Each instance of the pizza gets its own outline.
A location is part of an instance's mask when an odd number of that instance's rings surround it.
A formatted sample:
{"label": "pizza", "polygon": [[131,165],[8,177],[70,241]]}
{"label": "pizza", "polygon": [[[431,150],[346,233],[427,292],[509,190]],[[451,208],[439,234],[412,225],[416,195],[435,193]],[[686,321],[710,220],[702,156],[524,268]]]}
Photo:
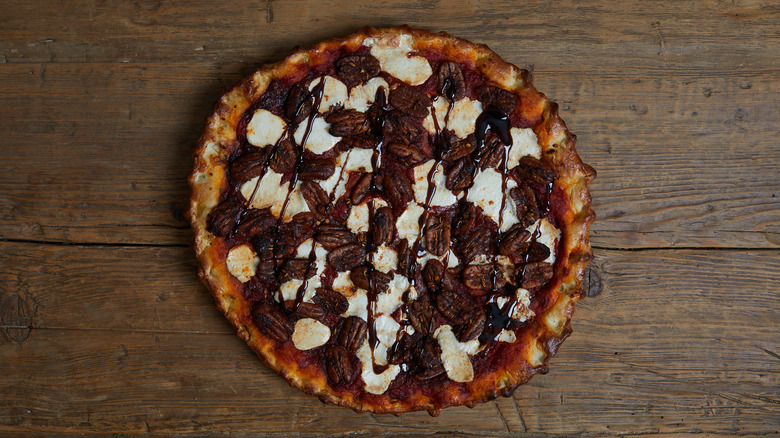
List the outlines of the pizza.
{"label": "pizza", "polygon": [[575,152],[575,138],[558,115],[557,106],[532,86],[528,72],[507,63],[488,48],[443,34],[402,27],[383,29],[368,28],[346,38],[329,40],[263,67],[226,92],[218,102],[195,151],[189,212],[201,276],[227,319],[263,361],[295,387],[322,400],[361,411],[398,414],[423,409],[434,415],[447,406],[472,405],[511,393],[538,372],[546,372],[548,361],[568,334],[575,303],[583,296],[582,283],[585,266],[593,258],[587,234],[593,218],[588,184],[596,174]]}

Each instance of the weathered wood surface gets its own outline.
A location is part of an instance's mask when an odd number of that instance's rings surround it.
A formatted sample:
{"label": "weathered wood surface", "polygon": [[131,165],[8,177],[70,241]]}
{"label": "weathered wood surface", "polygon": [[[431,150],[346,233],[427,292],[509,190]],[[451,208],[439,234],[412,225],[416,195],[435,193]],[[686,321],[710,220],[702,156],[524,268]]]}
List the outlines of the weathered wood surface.
{"label": "weathered wood surface", "polygon": [[[0,353],[0,436],[213,435],[406,435],[455,434],[465,436],[679,436],[780,435],[780,179],[776,176],[780,161],[780,4],[760,1],[558,2],[463,1],[358,3],[339,0],[268,0],[260,2],[85,1],[74,3],[5,1],[0,5]],[[447,409],[436,419],[419,412],[399,418],[367,415],[324,405],[292,388],[264,367],[232,331],[197,280],[184,217],[191,148],[220,92],[261,63],[277,61],[295,45],[307,46],[326,38],[343,36],[365,25],[381,26],[405,23],[485,43],[507,60],[534,72],[537,87],[557,101],[570,129],[578,135],[579,154],[600,173],[592,188],[598,219],[591,232],[597,255],[590,280],[592,297],[583,301],[576,312],[573,335],[564,343],[547,376],[538,376],[511,397],[470,409]]]}
{"label": "weathered wood surface", "polygon": [[6,335],[0,344],[3,371],[0,378],[0,434],[22,429],[39,432],[180,434],[230,431],[234,434],[299,432],[308,434],[358,432],[374,434],[441,432],[504,436],[520,432],[547,434],[645,434],[664,433],[761,434],[780,429],[780,324],[780,309],[776,303],[780,262],[774,251],[653,250],[636,252],[602,250],[594,263],[591,296],[578,307],[573,335],[566,341],[547,376],[537,376],[512,397],[470,409],[448,409],[435,419],[421,413],[398,417],[362,415],[324,405],[292,388],[258,361],[217,312],[207,291],[198,284],[188,248],[117,248],[7,243],[0,245],[0,264],[7,267],[0,280],[4,302],[14,299],[31,319],[29,333],[17,333],[4,320]]}

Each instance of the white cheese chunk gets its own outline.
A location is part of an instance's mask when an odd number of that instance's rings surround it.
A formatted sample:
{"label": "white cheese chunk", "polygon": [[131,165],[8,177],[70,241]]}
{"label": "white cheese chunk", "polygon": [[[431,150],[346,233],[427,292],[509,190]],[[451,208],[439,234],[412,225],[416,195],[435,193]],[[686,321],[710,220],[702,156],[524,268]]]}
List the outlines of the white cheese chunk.
{"label": "white cheese chunk", "polygon": [[[323,93],[319,108],[319,113],[326,113],[333,105],[342,105],[346,103],[348,98],[348,91],[346,85],[338,79],[332,76],[324,76],[324,82]],[[321,78],[317,78],[309,85],[309,90],[313,90],[321,81]]]}
{"label": "white cheese chunk", "polygon": [[418,257],[417,260],[418,264],[423,268],[429,259],[436,259],[440,261],[444,264],[446,260],[447,268],[452,268],[457,267],[459,261],[457,257],[453,251],[450,250],[441,256],[436,256],[427,252],[422,257]]}
{"label": "white cheese chunk", "polygon": [[391,316],[385,315],[379,315],[375,320],[374,325],[377,338],[382,345],[389,348],[396,342],[397,334],[400,329],[400,324],[394,320]]}
{"label": "white cheese chunk", "polygon": [[367,339],[358,350],[357,355],[361,363],[361,376],[365,384],[365,391],[372,394],[381,394],[385,392],[394,378],[400,373],[400,366],[396,365],[389,365],[382,373],[378,374],[374,373],[371,350]]}
{"label": "white cheese chunk", "polygon": [[[306,212],[310,211],[308,205],[303,197],[300,188],[303,182],[299,181],[295,184],[295,188],[290,193],[287,205],[284,211],[283,222],[290,222],[295,215],[302,212]],[[289,186],[288,182],[286,186]]]}
{"label": "white cheese chunk", "polygon": [[537,141],[537,137],[532,129],[524,128],[511,128],[510,133],[512,140],[512,145],[508,153],[507,168],[511,169],[517,166],[521,158],[527,155],[530,155],[537,159],[541,158],[541,148]]}
{"label": "white cheese chunk", "polygon": [[346,171],[351,171],[372,172],[373,170],[372,159],[374,151],[371,149],[352,149],[349,159],[346,163]]}
{"label": "white cheese chunk", "polygon": [[409,242],[409,246],[412,247],[419,236],[420,231],[419,222],[420,217],[424,211],[424,208],[412,201],[408,205],[406,209],[396,220],[396,229],[400,238],[405,239]]}
{"label": "white cheese chunk", "polygon": [[348,309],[341,315],[342,317],[357,316],[367,321],[367,308],[368,304],[367,291],[358,288],[352,295],[348,297]]}
{"label": "white cheese chunk", "polygon": [[423,127],[431,134],[436,134],[436,125],[434,122],[433,115],[435,112],[439,130],[442,131],[446,128],[445,123],[445,119],[447,115],[447,111],[449,106],[449,101],[443,97],[439,96],[433,99],[432,111],[426,117],[423,121]]}
{"label": "white cheese chunk", "polygon": [[[270,213],[279,218],[289,187],[289,182],[281,183],[281,179],[283,175],[275,172],[269,168],[266,173],[258,183],[259,176],[252,179],[241,185],[240,190],[243,197],[247,200],[255,193],[250,206],[252,208],[259,209],[270,208]],[[254,190],[257,185],[257,191]]]}
{"label": "white cheese chunk", "polygon": [[[403,303],[402,299],[404,294],[410,287],[409,281],[404,275],[394,274],[393,279],[389,282],[387,291],[378,294],[376,304],[376,313],[389,315],[396,311]],[[409,299],[413,299],[411,295]]]}
{"label": "white cheese chunk", "polygon": [[379,77],[375,77],[370,79],[364,84],[353,87],[349,94],[349,98],[345,104],[345,108],[350,109],[354,109],[361,112],[366,112],[371,105],[375,100],[378,88],[384,88],[385,97],[387,97],[387,93],[389,89],[388,83],[383,79]]}
{"label": "white cheese chunk", "polygon": [[346,297],[351,297],[355,292],[355,286],[349,277],[349,272],[338,272],[337,276],[334,279],[332,285],[332,289],[340,293]]}
{"label": "white cheese chunk", "polygon": [[538,228],[539,232],[539,236],[536,241],[547,246],[550,251],[550,256],[542,262],[553,264],[556,259],[555,253],[557,246],[557,242],[560,237],[560,231],[555,227],[546,219],[541,219],[525,229],[533,234]]}
{"label": "white cheese chunk", "polygon": [[377,250],[372,255],[370,259],[375,269],[384,273],[388,273],[392,270],[397,268],[398,264],[398,254],[391,248],[384,243],[375,249]]}
{"label": "white cheese chunk", "polygon": [[502,198],[506,196],[501,224],[501,231],[506,231],[513,225],[518,222],[514,202],[509,196],[509,191],[515,187],[517,187],[517,183],[511,178],[507,178],[506,187],[506,191],[502,196],[502,175],[493,168],[490,168],[477,172],[472,186],[468,193],[467,201],[474,203],[482,209],[484,215],[488,217],[499,225],[499,211],[501,210]]}
{"label": "white cheese chunk", "polygon": [[[446,175],[443,166],[439,164],[433,177],[433,181],[435,188],[429,207],[440,206],[448,206],[454,204],[457,200],[456,196],[449,190],[445,187],[446,179]],[[428,187],[428,175],[433,166],[437,162],[434,160],[428,160],[428,161],[414,168],[414,174],[413,189],[416,202],[424,205],[427,199]]]}
{"label": "white cheese chunk", "polygon": [[[366,199],[360,204],[352,206],[347,220],[347,227],[354,233],[367,232],[369,228],[369,199]],[[387,203],[383,200],[376,197],[373,201],[374,211],[382,207],[387,206]]]}
{"label": "white cheese chunk", "polygon": [[[285,282],[280,285],[280,291],[282,295],[283,300],[286,301],[295,300],[297,297],[297,292],[300,288],[303,283],[303,280],[293,279]],[[277,302],[278,300],[278,296],[276,296]]]}
{"label": "white cheese chunk", "polygon": [[510,317],[519,321],[524,322],[535,315],[534,311],[530,309],[530,295],[528,290],[522,288],[518,288],[515,295],[516,303]]}
{"label": "white cheese chunk", "polygon": [[246,128],[247,140],[250,144],[260,147],[275,144],[283,134],[286,128],[286,124],[283,119],[264,109],[258,109],[253,115]]}
{"label": "white cheese chunk", "polygon": [[473,380],[474,376],[474,371],[470,360],[468,354],[459,344],[461,344],[457,339],[452,331],[451,325],[442,325],[435,331],[434,336],[437,340],[442,351],[441,358],[446,372],[449,378],[456,382],[469,382]]}
{"label": "white cheese chunk", "polygon": [[298,350],[309,350],[324,345],[330,338],[331,333],[329,327],[314,319],[308,318],[303,318],[296,321],[292,338],[294,345]]}
{"label": "white cheese chunk", "polygon": [[332,194],[334,201],[338,200],[346,191],[346,185],[349,178],[349,172],[354,171],[369,172],[373,172],[372,160],[373,150],[357,149],[353,149],[342,152],[336,157],[334,173],[328,179],[318,182],[324,191],[330,195]]}
{"label": "white cheese chunk", "polygon": [[[330,125],[322,117],[316,117],[312,123],[312,126],[304,147],[315,154],[321,154],[333,148],[341,138],[331,135],[329,132]],[[301,144],[308,125],[308,120],[301,123],[296,130],[294,134],[294,138],[297,144]]]}
{"label": "white cheese chunk", "polygon": [[[302,300],[305,302],[311,302],[316,293],[316,289],[322,286],[321,276],[326,267],[327,250],[319,244],[316,244],[315,251],[315,257],[312,264],[314,271],[313,276],[307,279]],[[308,260],[310,253],[313,240],[310,238],[300,244],[297,249],[297,258]],[[292,298],[288,298],[285,294],[285,300],[296,298],[297,286],[294,292],[292,291]],[[283,287],[288,283],[301,280],[291,280],[281,285],[284,291],[291,292]],[[292,285],[287,286],[291,289]]]}
{"label": "white cheese chunk", "polygon": [[502,342],[513,343],[516,341],[516,336],[514,332],[503,329],[502,329],[498,337],[498,341]]}
{"label": "white cheese chunk", "polygon": [[228,253],[226,260],[226,264],[229,272],[236,278],[243,283],[247,282],[255,275],[257,267],[259,263],[259,259],[253,249],[248,245],[244,244],[231,248]]}
{"label": "white cheese chunk", "polygon": [[479,117],[483,110],[481,102],[467,98],[464,98],[454,103],[448,119],[447,128],[453,131],[458,138],[464,138],[475,132],[476,119]]}
{"label": "white cheese chunk", "polygon": [[426,58],[418,56],[410,55],[413,50],[412,44],[413,40],[411,35],[405,34],[386,36],[378,38],[367,38],[363,41],[363,45],[370,47],[370,52],[380,63],[382,70],[410,85],[419,85],[425,82],[433,73],[430,64]]}

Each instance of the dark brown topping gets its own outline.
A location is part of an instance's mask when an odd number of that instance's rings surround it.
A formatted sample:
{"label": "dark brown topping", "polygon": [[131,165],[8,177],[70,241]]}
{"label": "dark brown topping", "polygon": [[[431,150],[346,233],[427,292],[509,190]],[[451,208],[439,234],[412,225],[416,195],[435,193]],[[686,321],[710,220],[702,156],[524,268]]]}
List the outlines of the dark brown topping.
{"label": "dark brown topping", "polygon": [[312,212],[316,215],[319,220],[326,216],[330,202],[330,197],[318,183],[311,181],[304,181],[301,186],[301,194],[310,210]]}
{"label": "dark brown topping", "polygon": [[464,139],[460,139],[451,131],[447,131],[442,136],[441,140],[437,144],[439,150],[439,154],[442,160],[446,162],[453,162],[462,158],[470,156],[476,148],[476,138],[474,134],[470,134]]}
{"label": "dark brown topping", "polygon": [[483,310],[479,309],[471,313],[468,319],[460,328],[458,332],[458,338],[460,342],[467,342],[480,336],[484,330],[486,321],[486,314]]}
{"label": "dark brown topping", "polygon": [[333,112],[325,117],[326,122],[331,124],[329,131],[331,135],[341,137],[358,135],[368,132],[370,127],[365,114],[353,109],[341,109]]}
{"label": "dark brown topping", "polygon": [[416,258],[409,245],[407,239],[401,239],[397,249],[398,257],[398,267],[400,273],[408,278],[412,278],[416,270]]}
{"label": "dark brown topping", "polygon": [[224,201],[212,210],[207,220],[207,230],[215,234],[215,235],[224,237],[230,235],[242,210],[242,207],[234,205],[226,201]]}
{"label": "dark brown topping", "polygon": [[300,280],[312,277],[315,273],[316,269],[309,263],[308,259],[289,259],[285,264],[280,273],[280,282],[284,282],[295,279]]}
{"label": "dark brown topping", "polygon": [[255,209],[251,209],[242,217],[236,229],[237,234],[245,236],[257,236],[269,233],[275,228],[278,223],[277,219],[272,215],[268,209],[259,210]]}
{"label": "dark brown topping", "polygon": [[430,337],[426,336],[421,338],[421,342],[418,342],[416,353],[417,359],[421,367],[427,370],[439,368],[442,364],[441,359],[441,350],[437,341]]}
{"label": "dark brown topping", "polygon": [[528,184],[524,182],[517,187],[509,191],[510,198],[515,202],[516,208],[516,213],[522,227],[525,228],[536,222],[540,217],[539,209],[535,194]]}
{"label": "dark brown topping", "polygon": [[324,366],[329,382],[334,385],[351,383],[354,379],[355,375],[353,363],[349,353],[341,346],[331,344],[325,346],[323,355],[324,359]]}
{"label": "dark brown topping", "polygon": [[472,185],[474,176],[476,170],[476,166],[473,160],[469,157],[464,157],[453,164],[447,175],[445,185],[448,190],[463,190],[468,188]]}
{"label": "dark brown topping", "polygon": [[364,265],[353,269],[349,275],[352,282],[359,288],[377,293],[381,293],[386,291],[390,281],[393,279],[392,275],[383,273]]}
{"label": "dark brown topping", "polygon": [[538,262],[534,263],[528,263],[523,267],[516,270],[516,283],[520,285],[522,288],[529,289],[537,288],[546,284],[552,279],[554,272],[551,264],[542,262]]}
{"label": "dark brown topping", "polygon": [[343,313],[348,309],[349,305],[347,298],[340,293],[331,289],[322,287],[316,289],[316,293],[312,300],[328,312],[339,315]]}
{"label": "dark brown topping", "polygon": [[490,168],[499,169],[502,165],[504,159],[505,151],[504,145],[501,141],[499,136],[491,132],[485,141],[485,145],[482,151],[482,156],[480,162],[480,169],[483,170]]}
{"label": "dark brown topping", "polygon": [[451,225],[449,219],[433,214],[428,214],[425,225],[425,246],[429,253],[440,256],[445,254],[449,248],[451,240]]}
{"label": "dark brown topping", "polygon": [[416,143],[417,141],[425,132],[421,125],[410,117],[398,111],[393,111],[388,114],[387,119],[389,123],[390,132],[409,144]]}
{"label": "dark brown topping", "polygon": [[525,250],[524,259],[527,263],[531,263],[540,262],[545,260],[549,257],[550,253],[550,249],[545,245],[541,243],[533,241],[535,242],[530,242]]}
{"label": "dark brown topping", "polygon": [[433,307],[431,306],[429,302],[423,299],[418,299],[408,303],[407,306],[408,319],[415,331],[425,335],[430,334],[431,321],[433,317],[434,311]]}
{"label": "dark brown topping", "polygon": [[297,83],[291,87],[285,103],[284,114],[287,120],[295,124],[298,124],[308,117],[312,110],[314,103],[310,91],[301,83]]}
{"label": "dark brown topping", "polygon": [[491,250],[493,237],[489,229],[485,228],[474,228],[456,245],[456,250],[462,257],[461,261],[465,263],[469,262],[478,255],[483,254],[489,254]]}
{"label": "dark brown topping", "polygon": [[395,230],[395,223],[391,207],[381,207],[374,212],[373,217],[372,238],[374,245],[378,246],[384,243],[388,243],[392,241]]}
{"label": "dark brown topping", "polygon": [[461,69],[458,63],[450,61],[440,64],[437,75],[437,91],[440,95],[445,96],[452,102],[453,101],[458,100],[464,97],[466,85]]}
{"label": "dark brown topping", "polygon": [[440,313],[446,317],[450,321],[455,324],[459,324],[465,322],[471,314],[471,305],[468,299],[460,293],[454,290],[447,288],[442,288],[440,292],[436,296],[436,307]]}
{"label": "dark brown topping", "polygon": [[510,256],[523,250],[526,242],[530,239],[531,233],[524,228],[521,224],[515,224],[505,233],[501,237],[498,248],[501,255]]}
{"label": "dark brown topping", "polygon": [[402,332],[401,337],[393,347],[392,349],[388,350],[387,359],[388,363],[391,364],[400,365],[406,363],[410,363],[413,359],[412,353],[415,341],[421,334],[417,333],[410,335],[405,332]]}
{"label": "dark brown topping", "polygon": [[406,166],[413,167],[425,161],[427,157],[417,145],[413,144],[408,144],[401,142],[393,142],[387,145],[387,150],[393,157],[395,159]]}
{"label": "dark brown topping", "polygon": [[465,268],[463,272],[463,280],[465,285],[471,289],[496,290],[504,287],[506,283],[506,279],[503,274],[501,267],[490,264],[483,264],[479,265],[470,265]]}
{"label": "dark brown topping", "polygon": [[542,161],[528,155],[521,158],[517,166],[513,170],[518,179],[531,181],[538,184],[546,185],[554,181],[554,171]]}
{"label": "dark brown topping", "polygon": [[422,269],[422,275],[423,281],[428,290],[434,292],[440,290],[442,281],[445,274],[445,269],[442,263],[438,260],[434,259],[430,259]]}
{"label": "dark brown topping", "polygon": [[354,315],[348,317],[343,320],[342,325],[337,338],[337,343],[348,351],[353,352],[357,351],[366,339],[367,331],[367,323],[359,317]]}
{"label": "dark brown topping", "polygon": [[358,243],[353,243],[337,247],[327,254],[327,264],[337,271],[348,271],[364,263],[365,261],[365,246]]}
{"label": "dark brown topping", "polygon": [[429,380],[437,377],[445,373],[444,367],[440,364],[439,366],[433,368],[427,369],[423,369],[413,376],[416,380],[421,381]]}
{"label": "dark brown topping", "polygon": [[408,202],[414,199],[412,183],[404,173],[396,172],[388,173],[384,178],[384,188],[392,204],[397,208],[404,208]]}
{"label": "dark brown topping", "polygon": [[283,174],[294,170],[299,155],[297,146],[289,139],[284,139],[279,145],[270,161],[270,166],[275,172]]}
{"label": "dark brown topping", "polygon": [[342,151],[350,150],[354,148],[367,149],[374,149],[378,143],[376,139],[371,136],[367,135],[362,135],[358,136],[350,136],[342,138],[337,144],[338,149]]}
{"label": "dark brown topping", "polygon": [[293,325],[278,308],[277,306],[267,303],[262,303],[255,309],[254,318],[259,329],[267,336],[278,342],[284,342],[288,340],[293,331]]}
{"label": "dark brown topping", "polygon": [[452,234],[457,237],[460,238],[464,237],[473,230],[475,226],[477,213],[475,205],[466,201],[465,203],[461,203],[455,216],[453,221]]}
{"label": "dark brown topping", "polygon": [[380,73],[381,69],[379,61],[371,55],[347,55],[336,61],[335,66],[337,75],[348,84],[354,84],[364,82],[371,78],[376,76]]}
{"label": "dark brown topping", "polygon": [[516,102],[514,96],[508,91],[492,86],[482,86],[477,89],[477,98],[482,102],[483,107],[494,106],[505,115],[509,115],[513,112]]}
{"label": "dark brown topping", "polygon": [[419,118],[423,118],[427,116],[429,112],[429,108],[432,104],[431,100],[428,96],[412,87],[401,84],[390,90],[389,100],[390,104],[397,109],[411,116]]}
{"label": "dark brown topping", "polygon": [[266,147],[260,150],[248,153],[239,157],[230,167],[230,175],[236,182],[241,183],[248,181],[255,177],[260,176],[264,171],[267,158],[272,148]]}
{"label": "dark brown topping", "polygon": [[355,184],[352,190],[352,193],[350,199],[353,205],[360,204],[369,192],[370,192],[373,179],[373,175],[369,173],[365,173],[359,175]]}
{"label": "dark brown topping", "polygon": [[318,229],[316,240],[325,249],[329,251],[341,246],[357,242],[357,237],[343,226],[336,224],[321,224]]}
{"label": "dark brown topping", "polygon": [[297,313],[298,317],[303,318],[322,319],[325,314],[325,310],[320,306],[313,303],[303,302],[299,302],[296,309],[296,300],[287,300],[283,302],[287,311],[292,313],[293,312]]}
{"label": "dark brown topping", "polygon": [[323,180],[332,176],[335,171],[335,166],[332,160],[319,158],[314,159],[308,159],[303,161],[300,166],[298,173],[298,178],[303,181],[308,180]]}

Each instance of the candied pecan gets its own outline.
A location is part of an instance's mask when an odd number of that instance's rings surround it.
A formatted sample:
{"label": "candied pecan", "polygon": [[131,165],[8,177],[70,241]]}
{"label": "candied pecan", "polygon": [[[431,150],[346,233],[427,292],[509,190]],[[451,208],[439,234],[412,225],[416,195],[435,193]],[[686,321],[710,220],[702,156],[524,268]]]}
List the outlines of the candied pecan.
{"label": "candied pecan", "polygon": [[467,320],[460,328],[458,332],[458,337],[460,342],[466,342],[476,338],[481,335],[484,330],[486,321],[486,313],[480,309],[471,313]]}
{"label": "candied pecan", "polygon": [[527,227],[536,222],[540,217],[539,209],[535,194],[531,188],[527,183],[523,182],[517,187],[510,190],[509,194],[516,206],[516,213],[522,227]]}
{"label": "candied pecan", "polygon": [[224,201],[211,211],[207,220],[207,229],[216,235],[224,237],[229,235],[231,233],[242,210],[242,206],[234,205],[228,201]]}
{"label": "candied pecan", "polygon": [[554,172],[551,168],[540,160],[528,155],[521,158],[517,166],[513,170],[517,179],[530,181],[542,185],[546,185],[553,182],[555,177]]}
{"label": "candied pecan", "polygon": [[494,86],[482,86],[477,89],[477,96],[485,108],[491,105],[495,107],[500,111],[506,115],[511,114],[514,110],[516,102],[515,98],[512,93]]}
{"label": "candied pecan", "polygon": [[401,112],[393,111],[388,114],[387,119],[389,123],[390,132],[401,138],[405,142],[410,144],[416,142],[425,131],[420,124]]}
{"label": "candied pecan", "polygon": [[461,254],[462,258],[461,260],[467,263],[479,254],[487,254],[491,252],[492,244],[492,234],[488,228],[476,228],[471,230],[464,238],[459,241],[456,247],[456,251]]}
{"label": "candied pecan", "polygon": [[423,93],[407,85],[401,84],[390,90],[389,100],[390,104],[397,109],[405,113],[414,117],[423,118],[427,116],[429,112],[429,108],[432,104],[431,99]]}
{"label": "candied pecan", "polygon": [[398,257],[398,266],[401,274],[409,278],[413,277],[416,271],[416,258],[409,245],[407,239],[401,239],[397,249]]}
{"label": "candied pecan", "polygon": [[463,272],[463,280],[465,285],[471,289],[494,290],[502,288],[506,284],[506,280],[500,268],[491,264],[482,264],[480,265],[470,265],[465,268]]}
{"label": "candied pecan", "polygon": [[323,352],[324,361],[324,366],[329,382],[334,385],[351,383],[354,379],[355,375],[353,363],[349,353],[343,347],[333,344],[325,345]]}
{"label": "candied pecan", "polygon": [[268,303],[262,303],[255,309],[254,318],[258,327],[264,334],[278,342],[284,342],[288,340],[293,331],[293,326],[283,313],[275,305]]}
{"label": "candied pecan", "polygon": [[476,138],[474,134],[470,134],[464,139],[460,139],[451,131],[447,131],[441,135],[437,145],[440,158],[446,162],[453,162],[465,157],[470,156],[476,148]]}
{"label": "candied pecan", "polygon": [[357,237],[342,225],[326,223],[328,224],[321,224],[317,230],[316,239],[317,243],[321,244],[323,248],[329,251],[341,246],[357,242]]}
{"label": "candied pecan", "polygon": [[337,144],[338,149],[342,151],[350,150],[354,148],[367,149],[373,149],[377,146],[378,142],[376,139],[371,136],[365,135],[360,135],[358,136],[351,136],[343,137]]}
{"label": "candied pecan", "polygon": [[300,166],[298,173],[298,178],[301,180],[323,180],[332,176],[335,171],[335,166],[332,160],[328,159],[317,158],[315,159],[308,159],[303,161]]}
{"label": "candied pecan", "polygon": [[464,97],[466,86],[464,78],[459,64],[452,61],[447,61],[441,63],[438,69],[437,76],[437,91],[440,95],[445,96],[451,101],[459,100]]}
{"label": "candied pecan", "polygon": [[543,262],[538,262],[534,263],[529,263],[520,269],[516,269],[516,283],[526,289],[533,289],[545,285],[552,279],[554,272],[551,264]]}
{"label": "candied pecan", "polygon": [[426,336],[421,338],[416,344],[415,355],[420,366],[425,369],[433,369],[441,366],[441,349],[437,341],[429,336]]}
{"label": "candied pecan", "polygon": [[454,323],[457,324],[464,322],[471,315],[471,304],[468,299],[460,293],[452,289],[446,288],[442,288],[436,296],[436,307],[439,312],[449,320]]}
{"label": "candied pecan", "polygon": [[468,188],[472,185],[476,167],[474,161],[469,157],[464,157],[456,162],[451,166],[446,178],[445,185],[448,190],[462,190]]}
{"label": "candied pecan", "polygon": [[524,252],[524,261],[527,263],[531,263],[540,262],[545,260],[549,257],[550,253],[550,249],[545,245],[539,242],[530,242]]}
{"label": "candied pecan", "polygon": [[352,189],[352,191],[350,199],[353,205],[360,204],[371,189],[373,179],[373,175],[370,173],[366,173],[359,176],[358,177],[357,181]]}
{"label": "candied pecan", "polygon": [[405,207],[408,202],[414,199],[412,184],[408,177],[404,173],[398,172],[393,172],[385,175],[383,186],[392,204],[397,208]]}
{"label": "candied pecan", "polygon": [[435,311],[428,301],[420,298],[416,300],[412,301],[407,304],[407,312],[409,321],[416,332],[426,335],[430,334],[431,322]]}
{"label": "candied pecan", "polygon": [[349,304],[347,298],[340,293],[331,289],[322,287],[316,289],[316,293],[312,300],[317,304],[327,311],[339,315],[348,310]]}
{"label": "candied pecan", "polygon": [[309,90],[301,83],[297,83],[291,87],[285,103],[284,112],[285,118],[294,124],[298,124],[308,117],[312,110],[314,102],[313,97]]}
{"label": "candied pecan", "polygon": [[358,243],[353,243],[337,247],[327,254],[327,264],[337,271],[348,271],[364,263],[365,261],[365,247]]}
{"label": "candied pecan", "polygon": [[280,282],[284,282],[295,279],[302,280],[305,278],[309,278],[313,276],[316,270],[313,263],[310,263],[308,259],[289,259],[285,264],[280,273]]}
{"label": "candied pecan", "polygon": [[298,147],[289,139],[284,139],[279,145],[270,161],[270,166],[275,172],[284,174],[293,170],[296,166],[299,155]]}
{"label": "candied pecan", "polygon": [[409,335],[405,332],[402,332],[401,337],[393,347],[388,351],[387,360],[388,363],[398,365],[411,362],[413,358],[412,351],[414,344],[415,338],[419,336],[419,334]]}
{"label": "candied pecan", "polygon": [[325,309],[321,306],[315,303],[303,302],[298,303],[297,309],[293,309],[295,305],[295,300],[289,300],[285,302],[285,306],[289,308],[290,311],[295,311],[299,317],[303,318],[322,319],[325,315]]}
{"label": "candied pecan", "polygon": [[325,119],[331,125],[329,131],[331,135],[341,137],[366,133],[370,128],[368,120],[365,114],[353,109],[339,109],[329,114]]}
{"label": "candied pecan", "polygon": [[504,158],[506,153],[505,146],[501,141],[498,135],[491,133],[486,141],[484,149],[481,152],[480,165],[480,169],[483,170],[490,168],[499,169],[504,161]]}
{"label": "candied pecan", "polygon": [[392,275],[383,273],[367,266],[359,266],[350,271],[350,280],[359,288],[371,291],[378,294],[386,291],[390,281],[393,279]]}
{"label": "candied pecan", "polygon": [[451,237],[451,225],[449,219],[433,214],[428,214],[426,218],[425,227],[425,244],[426,248],[430,253],[441,257],[449,248]]}
{"label": "candied pecan", "polygon": [[506,232],[501,236],[498,248],[501,255],[509,256],[518,252],[524,248],[524,244],[530,239],[531,233],[524,228],[521,224],[515,224]]}
{"label": "candied pecan", "polygon": [[432,368],[427,369],[423,369],[414,375],[414,378],[419,381],[423,381],[432,379],[438,377],[446,372],[445,368],[440,364],[439,366]]}
{"label": "candied pecan", "polygon": [[237,160],[232,163],[229,171],[232,178],[236,181],[241,183],[250,180],[255,177],[259,176],[264,172],[265,166],[268,156],[271,151],[272,147],[265,147],[263,149],[240,156]]}
{"label": "candied pecan", "polygon": [[337,339],[337,343],[348,351],[353,352],[357,351],[363,343],[367,334],[367,323],[359,317],[354,315],[348,317],[343,320]]}
{"label": "candied pecan", "polygon": [[310,210],[320,219],[324,218],[327,213],[328,207],[330,203],[330,197],[318,183],[311,181],[304,181],[301,186],[301,194]]}
{"label": "candied pecan", "polygon": [[283,234],[287,234],[291,235],[300,243],[313,236],[316,223],[316,218],[314,214],[310,212],[302,212],[293,216],[292,220],[288,223],[285,224],[280,227],[280,232]]}
{"label": "candied pecan", "polygon": [[339,59],[335,62],[335,66],[337,75],[348,84],[354,84],[364,82],[371,78],[376,76],[380,73],[381,69],[379,61],[374,57],[370,55],[348,55]]}
{"label": "candied pecan", "polygon": [[417,145],[400,142],[393,142],[387,145],[387,151],[399,162],[407,166],[413,167],[425,161],[427,157],[421,149]]}
{"label": "candied pecan", "polygon": [[472,203],[464,202],[459,207],[458,211],[454,217],[452,229],[452,234],[459,238],[463,237],[474,229],[477,215],[476,207]]}
{"label": "candied pecan", "polygon": [[436,259],[430,259],[422,269],[422,277],[425,285],[429,291],[437,291],[441,288],[441,284],[445,274],[445,269],[442,263]]}
{"label": "candied pecan", "polygon": [[237,234],[250,237],[268,233],[277,225],[277,219],[272,215],[268,209],[259,210],[255,209],[251,209],[242,216],[236,228]]}
{"label": "candied pecan", "polygon": [[374,212],[373,217],[373,226],[371,227],[373,244],[378,246],[384,243],[388,243],[392,241],[395,230],[395,223],[392,210],[390,207],[381,207]]}

